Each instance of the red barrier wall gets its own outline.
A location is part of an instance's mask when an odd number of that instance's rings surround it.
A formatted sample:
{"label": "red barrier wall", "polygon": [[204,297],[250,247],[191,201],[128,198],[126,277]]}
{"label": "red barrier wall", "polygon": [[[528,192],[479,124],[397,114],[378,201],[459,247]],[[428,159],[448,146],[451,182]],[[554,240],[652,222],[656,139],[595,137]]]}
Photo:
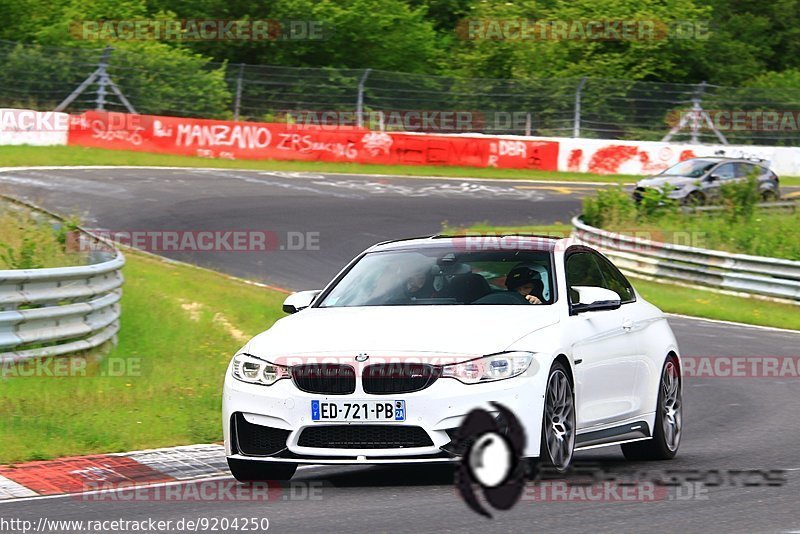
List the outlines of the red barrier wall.
{"label": "red barrier wall", "polygon": [[216,158],[241,159],[316,160],[322,161],[414,165],[448,165],[526,169],[557,170],[559,143],[555,141],[513,140],[479,136],[475,137],[381,132],[342,127],[331,129],[315,127],[298,127],[281,123],[252,123],[99,112],[88,112],[71,117],[68,144],[91,147]]}

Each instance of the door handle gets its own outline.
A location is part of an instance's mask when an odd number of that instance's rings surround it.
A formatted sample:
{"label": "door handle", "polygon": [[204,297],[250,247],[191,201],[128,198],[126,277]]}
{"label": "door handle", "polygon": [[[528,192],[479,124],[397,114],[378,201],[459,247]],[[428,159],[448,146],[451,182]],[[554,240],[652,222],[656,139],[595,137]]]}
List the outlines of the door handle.
{"label": "door handle", "polygon": [[626,332],[630,332],[632,329],[634,325],[633,321],[629,319],[624,319],[622,323],[622,327]]}

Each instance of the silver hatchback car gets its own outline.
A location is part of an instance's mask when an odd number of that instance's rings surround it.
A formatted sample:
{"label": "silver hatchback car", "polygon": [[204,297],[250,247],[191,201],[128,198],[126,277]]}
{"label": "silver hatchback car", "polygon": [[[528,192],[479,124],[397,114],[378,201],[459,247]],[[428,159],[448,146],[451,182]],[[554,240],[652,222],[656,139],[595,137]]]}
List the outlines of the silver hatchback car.
{"label": "silver hatchback car", "polygon": [[759,193],[764,201],[774,201],[780,199],[779,178],[761,160],[739,159],[720,157],[704,157],[685,160],[669,168],[657,175],[638,181],[633,192],[634,201],[640,201],[645,191],[649,189],[661,189],[666,185],[674,188],[667,196],[687,205],[701,205],[712,202],[718,198],[722,184],[744,181],[752,174],[757,174]]}

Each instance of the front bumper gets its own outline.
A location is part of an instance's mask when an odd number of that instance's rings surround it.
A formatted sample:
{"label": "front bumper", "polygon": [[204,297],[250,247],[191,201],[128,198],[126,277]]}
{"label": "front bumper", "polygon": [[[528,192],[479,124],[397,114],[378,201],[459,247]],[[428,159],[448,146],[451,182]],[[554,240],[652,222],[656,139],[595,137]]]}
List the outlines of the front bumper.
{"label": "front bumper", "polygon": [[[539,362],[534,361],[527,373],[514,378],[483,384],[468,385],[451,378],[441,378],[422,391],[384,395],[372,395],[364,393],[359,380],[355,393],[348,395],[327,395],[302,392],[288,379],[281,380],[271,386],[253,385],[236,380],[227,374],[224,387],[222,416],[226,453],[230,458],[260,461],[314,464],[355,464],[432,463],[446,463],[459,459],[452,447],[452,436],[470,411],[477,408],[493,413],[498,411],[489,403],[497,402],[512,411],[520,421],[527,435],[525,456],[538,456],[541,429],[546,371],[540,371]],[[299,437],[306,428],[330,425],[339,426],[376,425],[370,422],[344,423],[312,422],[310,408],[312,400],[404,400],[406,404],[406,421],[389,423],[390,425],[420,427],[430,439],[430,445],[392,448],[358,448],[308,447],[298,445]],[[249,424],[287,431],[284,449],[268,455],[243,454],[237,445],[234,416],[241,417]]]}

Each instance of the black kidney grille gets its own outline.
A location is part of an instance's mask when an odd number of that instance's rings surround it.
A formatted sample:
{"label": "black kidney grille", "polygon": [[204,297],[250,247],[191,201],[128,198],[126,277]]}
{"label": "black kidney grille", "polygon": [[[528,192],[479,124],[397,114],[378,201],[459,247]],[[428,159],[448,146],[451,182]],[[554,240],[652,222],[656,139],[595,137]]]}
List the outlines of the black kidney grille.
{"label": "black kidney grille", "polygon": [[292,380],[299,389],[310,393],[331,394],[350,394],[354,392],[356,383],[355,369],[351,365],[329,364],[305,364],[291,367]]}
{"label": "black kidney grille", "polygon": [[427,388],[437,379],[440,373],[440,368],[428,364],[414,363],[391,363],[387,364],[376,364],[365,367],[362,376],[363,388],[366,393],[375,394],[384,394],[405,393],[417,391]]}
{"label": "black kidney grille", "polygon": [[235,425],[234,425],[237,447],[242,454],[253,456],[267,456],[275,454],[285,449],[287,440],[291,431],[276,428],[253,424],[246,421],[241,413],[237,413],[235,417]]}
{"label": "black kidney grille", "polygon": [[378,449],[424,447],[433,445],[429,436],[421,427],[413,426],[387,425],[331,425],[325,426],[307,427],[301,434],[298,441],[299,446],[319,448],[364,449]]}

